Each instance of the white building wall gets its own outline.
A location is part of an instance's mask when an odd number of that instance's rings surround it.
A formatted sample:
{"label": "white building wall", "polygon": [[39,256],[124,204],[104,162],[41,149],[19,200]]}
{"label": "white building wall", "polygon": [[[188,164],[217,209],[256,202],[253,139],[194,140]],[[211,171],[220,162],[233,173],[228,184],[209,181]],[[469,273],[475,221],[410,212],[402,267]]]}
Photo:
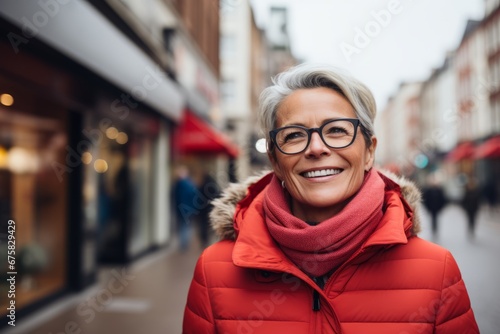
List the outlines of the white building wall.
{"label": "white building wall", "polygon": [[432,135],[436,142],[437,149],[442,152],[451,150],[456,144],[458,140],[458,130],[455,122],[451,122],[447,119],[447,115],[457,112],[456,95],[456,90],[455,88],[456,78],[452,63],[445,70],[441,71],[437,79],[436,88],[436,112],[432,129]]}
{"label": "white building wall", "polygon": [[491,132],[491,118],[489,114],[490,110],[489,95],[490,84],[488,80],[488,66],[485,46],[484,41],[484,33],[483,28],[479,27],[467,35],[457,50],[457,62],[455,68],[457,75],[457,95],[456,97],[461,109],[458,115],[459,141],[469,140],[474,140],[482,137]]}
{"label": "white building wall", "polygon": [[455,72],[453,66],[453,58],[449,57],[446,64],[435,72],[425,83],[421,95],[421,134],[422,132],[421,144],[424,149],[434,148],[439,151],[443,152],[451,150],[456,144],[458,140],[458,131],[456,117],[450,117],[458,114],[458,108],[456,100],[456,90],[455,86],[456,82]]}
{"label": "white building wall", "polygon": [[250,173],[250,158],[248,150],[250,135],[252,127],[251,94],[250,56],[252,17],[251,8],[248,1],[241,1],[238,6],[232,6],[229,10],[221,10],[221,61],[220,65],[221,71],[221,109],[224,117],[229,126],[229,134],[240,148],[240,155],[237,160],[236,167],[236,175],[239,180],[246,178]]}
{"label": "white building wall", "polygon": [[486,0],[484,1],[485,5],[485,16],[489,15],[489,14],[499,6],[500,6],[500,0]]}
{"label": "white building wall", "polygon": [[379,144],[379,149],[383,156],[381,160],[381,164],[396,164],[402,172],[412,167],[416,148],[414,143],[416,142],[415,134],[419,131],[411,126],[412,118],[418,110],[413,109],[419,106],[414,104],[420,93],[421,83],[407,83],[400,86],[398,92],[393,96],[392,100],[382,112],[383,124],[378,123],[381,127],[381,131],[383,131],[382,139]]}
{"label": "white building wall", "polygon": [[470,38],[472,39],[472,46],[470,50],[471,54],[472,66],[474,75],[472,89],[473,87],[474,110],[472,139],[476,139],[481,138],[491,133],[491,127],[492,127],[490,115],[490,103],[489,96],[490,84],[488,78],[488,62],[486,53],[484,29],[480,28],[474,32]]}
{"label": "white building wall", "polygon": [[221,50],[221,80],[234,82],[234,99],[221,100],[221,105],[227,118],[243,118],[248,116],[250,102],[249,97],[250,93],[250,75],[249,71],[250,67],[251,19],[251,9],[247,2],[242,1],[241,5],[233,7],[233,10],[221,13],[221,39],[232,39],[229,46],[232,50]]}
{"label": "white building wall", "polygon": [[375,161],[378,166],[383,166],[389,163],[390,156],[389,145],[391,136],[389,123],[390,119],[390,109],[392,109],[392,99],[387,102],[387,104],[383,110],[379,111],[376,117],[375,122],[375,135],[377,138],[377,143],[376,156]]}

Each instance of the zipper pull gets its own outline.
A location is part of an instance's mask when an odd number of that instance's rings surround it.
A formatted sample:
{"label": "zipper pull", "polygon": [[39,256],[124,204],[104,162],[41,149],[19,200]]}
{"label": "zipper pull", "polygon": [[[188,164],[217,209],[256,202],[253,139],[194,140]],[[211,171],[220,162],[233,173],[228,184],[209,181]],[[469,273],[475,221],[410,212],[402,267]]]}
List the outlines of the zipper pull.
{"label": "zipper pull", "polygon": [[[314,289],[313,292],[313,303],[312,307],[313,311],[319,311],[320,309],[320,295],[318,291]],[[323,277],[313,277],[314,282],[322,289],[323,289],[324,285],[324,281]]]}
{"label": "zipper pull", "polygon": [[312,307],[313,311],[319,311],[320,309],[320,296],[318,291],[316,290],[314,290],[313,293],[313,303]]}

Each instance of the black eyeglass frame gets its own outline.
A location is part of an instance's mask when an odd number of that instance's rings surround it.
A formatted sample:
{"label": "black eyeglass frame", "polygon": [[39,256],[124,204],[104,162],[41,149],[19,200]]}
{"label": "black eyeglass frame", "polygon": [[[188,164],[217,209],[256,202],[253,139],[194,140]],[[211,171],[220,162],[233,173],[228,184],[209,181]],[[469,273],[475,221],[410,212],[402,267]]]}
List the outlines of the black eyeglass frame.
{"label": "black eyeglass frame", "polygon": [[[356,118],[342,118],[331,120],[325,123],[318,128],[308,128],[303,126],[297,125],[287,126],[279,128],[269,131],[269,134],[272,144],[277,147],[280,152],[287,155],[292,155],[299,154],[305,151],[308,147],[310,143],[311,137],[313,132],[317,132],[325,145],[330,148],[335,149],[340,149],[345,148],[351,145],[355,141],[357,134],[358,127],[361,125],[360,120]],[[347,121],[353,124],[354,128],[354,134],[350,143],[346,145],[338,147],[335,147],[327,144],[324,138],[323,139],[322,131],[325,126],[336,121]],[[300,128],[304,130],[308,135],[307,143],[304,148],[300,151],[293,153],[288,153],[283,151],[277,143],[276,140],[277,133],[282,130],[288,128]]]}

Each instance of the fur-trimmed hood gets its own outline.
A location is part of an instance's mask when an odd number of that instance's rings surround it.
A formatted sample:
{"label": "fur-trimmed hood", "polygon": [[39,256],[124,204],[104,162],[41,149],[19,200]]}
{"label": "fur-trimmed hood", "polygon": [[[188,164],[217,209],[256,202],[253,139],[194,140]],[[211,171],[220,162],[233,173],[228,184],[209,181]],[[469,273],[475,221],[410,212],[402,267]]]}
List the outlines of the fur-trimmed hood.
{"label": "fur-trimmed hood", "polygon": [[[233,220],[236,208],[238,202],[242,200],[247,194],[248,187],[254,184],[270,172],[265,172],[259,175],[250,177],[240,183],[231,183],[224,191],[221,196],[213,201],[213,209],[210,214],[210,224],[220,239],[225,239],[234,240],[236,237]],[[412,181],[385,170],[377,170],[383,175],[395,183],[400,187],[402,196],[412,209],[414,214],[413,219],[412,234],[416,235],[421,229],[420,217],[421,195],[420,191]]]}

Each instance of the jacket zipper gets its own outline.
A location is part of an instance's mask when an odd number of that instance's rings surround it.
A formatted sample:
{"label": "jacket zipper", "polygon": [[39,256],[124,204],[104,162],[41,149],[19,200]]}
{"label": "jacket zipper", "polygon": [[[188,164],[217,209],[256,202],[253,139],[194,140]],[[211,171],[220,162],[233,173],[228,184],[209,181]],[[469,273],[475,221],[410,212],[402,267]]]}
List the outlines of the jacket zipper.
{"label": "jacket zipper", "polygon": [[[313,295],[312,310],[316,312],[319,311],[321,306],[320,301],[320,296],[319,292],[315,289],[313,289]],[[313,277],[313,281],[321,288],[319,289],[323,290],[325,283],[324,277]]]}

